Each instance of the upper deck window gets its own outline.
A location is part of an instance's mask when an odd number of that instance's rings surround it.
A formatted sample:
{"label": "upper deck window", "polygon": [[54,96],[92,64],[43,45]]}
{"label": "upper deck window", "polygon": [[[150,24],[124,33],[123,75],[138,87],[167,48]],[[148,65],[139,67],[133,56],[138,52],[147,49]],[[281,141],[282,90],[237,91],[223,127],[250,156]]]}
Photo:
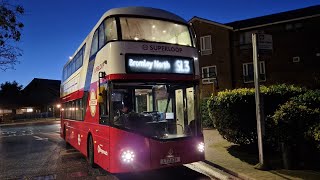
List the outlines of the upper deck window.
{"label": "upper deck window", "polygon": [[94,55],[98,50],[98,32],[97,30],[94,34],[92,42],[91,47],[90,55]]}
{"label": "upper deck window", "polygon": [[83,58],[85,49],[85,45],[82,46],[82,47],[72,59],[72,60],[67,63],[68,64],[64,67],[63,74],[63,81],[70,77],[73,73],[77,71],[83,64]]}
{"label": "upper deck window", "polygon": [[115,18],[109,18],[103,21],[95,32],[93,36],[91,47],[91,49],[90,56],[95,55],[108,41],[117,40],[117,34],[116,23]]}
{"label": "upper deck window", "polygon": [[117,33],[116,22],[115,18],[109,18],[105,20],[104,23],[105,32],[106,40],[107,41],[117,40]]}
{"label": "upper deck window", "polygon": [[186,25],[178,24],[171,22],[159,20],[151,19],[140,18],[124,17],[120,17],[120,23],[122,31],[122,39],[125,40],[147,41],[156,42],[160,42],[188,46],[192,46],[191,40],[191,36],[188,28]]}

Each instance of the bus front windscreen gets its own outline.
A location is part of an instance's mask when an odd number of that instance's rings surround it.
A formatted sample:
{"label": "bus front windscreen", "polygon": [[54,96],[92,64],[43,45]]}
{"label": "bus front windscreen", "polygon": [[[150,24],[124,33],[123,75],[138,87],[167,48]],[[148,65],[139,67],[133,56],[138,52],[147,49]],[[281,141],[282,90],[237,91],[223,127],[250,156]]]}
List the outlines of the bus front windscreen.
{"label": "bus front windscreen", "polygon": [[127,129],[151,137],[159,139],[168,139],[192,136],[196,135],[197,123],[197,119],[195,115],[195,88],[192,84],[188,85],[159,84],[147,85],[142,85],[137,83],[126,84],[122,83],[120,84],[114,84],[111,97],[113,112],[112,124],[117,127]]}
{"label": "bus front windscreen", "polygon": [[146,41],[155,42],[167,43],[188,46],[192,46],[191,36],[189,31],[188,26],[167,21],[151,19],[142,18],[124,17],[120,17],[120,21],[122,33],[122,39],[125,40]]}

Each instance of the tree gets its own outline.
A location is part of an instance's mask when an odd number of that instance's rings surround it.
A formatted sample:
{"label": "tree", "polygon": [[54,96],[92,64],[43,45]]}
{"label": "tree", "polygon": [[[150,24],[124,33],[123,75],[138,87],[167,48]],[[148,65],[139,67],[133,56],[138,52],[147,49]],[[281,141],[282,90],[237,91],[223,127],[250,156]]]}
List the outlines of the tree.
{"label": "tree", "polygon": [[12,96],[16,95],[20,93],[23,87],[23,86],[18,84],[16,81],[10,82],[7,81],[7,82],[0,84],[0,96]]}
{"label": "tree", "polygon": [[22,6],[9,4],[7,0],[0,0],[0,69],[3,71],[14,67],[19,61],[18,62],[18,57],[22,55],[22,52],[16,45],[17,42],[20,41],[21,35],[21,31],[24,26],[24,24],[18,20],[19,17],[24,14],[24,9]]}
{"label": "tree", "polygon": [[0,104],[1,106],[5,106],[10,108],[16,106],[19,102],[20,97],[21,99],[21,94],[23,86],[18,84],[16,81],[10,82],[7,81],[7,82],[0,84]]}

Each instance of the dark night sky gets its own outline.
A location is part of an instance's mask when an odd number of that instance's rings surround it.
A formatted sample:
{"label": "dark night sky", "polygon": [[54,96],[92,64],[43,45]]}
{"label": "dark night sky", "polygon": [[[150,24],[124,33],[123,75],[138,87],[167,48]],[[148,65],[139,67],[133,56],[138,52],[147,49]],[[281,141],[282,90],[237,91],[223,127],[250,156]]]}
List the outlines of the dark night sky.
{"label": "dark night sky", "polygon": [[301,8],[320,4],[320,0],[225,0],[221,1],[213,0],[23,0],[11,0],[12,2],[22,4],[26,10],[26,14],[21,18],[25,25],[21,42],[20,41],[19,46],[23,51],[23,56],[18,59],[22,62],[16,66],[14,70],[0,71],[0,83],[16,80],[19,83],[25,86],[34,78],[61,79],[62,68],[68,59],[74,52],[100,18],[104,12],[112,8],[118,7],[135,6],[143,6],[163,9],[174,13],[187,20],[195,16],[201,17],[222,23],[270,14]]}

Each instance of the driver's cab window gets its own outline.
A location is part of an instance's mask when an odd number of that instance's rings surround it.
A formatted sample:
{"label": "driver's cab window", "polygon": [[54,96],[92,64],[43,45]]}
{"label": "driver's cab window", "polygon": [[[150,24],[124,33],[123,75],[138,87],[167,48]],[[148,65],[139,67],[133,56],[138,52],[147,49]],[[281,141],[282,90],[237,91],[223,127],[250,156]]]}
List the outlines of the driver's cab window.
{"label": "driver's cab window", "polygon": [[135,89],[135,110],[137,113],[148,112],[153,111],[153,102],[152,93],[152,89]]}
{"label": "driver's cab window", "polygon": [[167,113],[171,113],[172,111],[172,97],[168,96],[170,95],[167,91],[167,90],[166,86],[159,86],[156,88],[154,88],[155,93],[156,109],[160,112]]}
{"label": "driver's cab window", "polygon": [[127,121],[127,117],[129,113],[133,112],[134,109],[133,104],[132,90],[124,89],[117,89],[112,92],[112,99],[111,97],[113,116],[113,124],[119,126],[126,126],[128,122]]}
{"label": "driver's cab window", "polygon": [[167,84],[163,83],[159,84],[137,83],[116,83],[112,85],[111,96],[110,116],[111,124],[115,127],[123,129],[128,129],[139,132],[145,135],[163,139],[179,138],[195,135],[196,121],[194,109],[195,109],[194,87],[192,84],[188,85],[182,84]]}

